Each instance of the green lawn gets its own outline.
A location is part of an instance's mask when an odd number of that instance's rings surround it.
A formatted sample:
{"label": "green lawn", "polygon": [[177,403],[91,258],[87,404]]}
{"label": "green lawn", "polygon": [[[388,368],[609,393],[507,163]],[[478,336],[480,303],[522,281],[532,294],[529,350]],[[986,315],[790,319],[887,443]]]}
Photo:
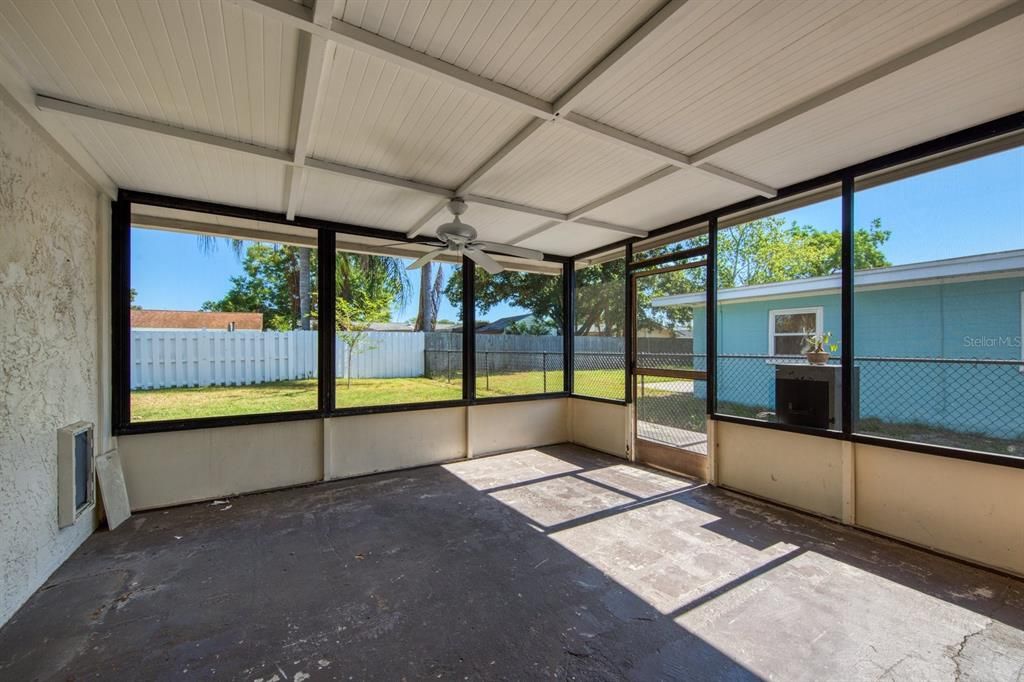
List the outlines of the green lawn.
{"label": "green lawn", "polygon": [[[317,408],[317,381],[309,379],[240,386],[221,386],[143,390],[133,391],[131,397],[132,422],[139,422],[308,410]],[[461,377],[455,375],[450,383],[441,378],[352,379],[351,386],[344,378],[336,381],[336,404],[338,408],[456,400],[462,398]],[[541,393],[545,392],[544,372],[534,371],[477,377],[477,393],[478,397],[495,397]],[[608,369],[576,373],[576,379],[595,391],[587,394],[613,398],[622,398],[622,374]],[[547,392],[561,392],[563,385],[563,376],[561,370],[546,372]]]}
{"label": "green lawn", "polygon": [[[132,422],[139,422],[308,410],[317,408],[317,381],[310,379],[243,386],[162,389],[133,391],[131,397]],[[354,379],[349,387],[347,380],[339,379],[336,386],[336,403],[338,408],[456,400],[462,397],[460,376],[455,376],[450,383],[441,378]],[[905,440],[1020,456],[1024,453],[1024,443],[1019,439],[1002,439],[917,424],[895,424],[866,418],[858,424],[860,432]],[[652,382],[637,400],[638,415],[642,420],[679,428],[702,431],[704,427],[704,400],[689,394],[675,394],[660,390]],[[545,378],[543,372],[534,371],[477,377],[478,397],[495,397],[543,393]],[[576,394],[615,399],[623,397],[624,376],[620,370],[588,370],[575,373]],[[721,413],[755,418],[762,408],[724,403],[718,406]],[[548,371],[547,392],[559,392],[562,388],[562,371]]]}

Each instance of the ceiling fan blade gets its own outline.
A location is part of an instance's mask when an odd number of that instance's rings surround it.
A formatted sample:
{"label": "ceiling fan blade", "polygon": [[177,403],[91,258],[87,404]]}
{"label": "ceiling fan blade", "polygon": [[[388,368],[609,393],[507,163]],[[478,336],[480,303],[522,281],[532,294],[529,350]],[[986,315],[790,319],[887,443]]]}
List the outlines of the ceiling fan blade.
{"label": "ceiling fan blade", "polygon": [[543,260],[543,253],[539,251],[531,249],[510,245],[486,241],[476,241],[473,245],[490,252],[499,253],[521,258],[533,260]]}
{"label": "ceiling fan blade", "polygon": [[448,251],[446,247],[428,252],[407,266],[406,270],[413,270],[421,268],[427,263],[433,260],[442,254]]}
{"label": "ceiling fan blade", "polygon": [[482,251],[472,246],[463,249],[463,254],[474,261],[492,275],[502,272],[504,269],[498,262]]}

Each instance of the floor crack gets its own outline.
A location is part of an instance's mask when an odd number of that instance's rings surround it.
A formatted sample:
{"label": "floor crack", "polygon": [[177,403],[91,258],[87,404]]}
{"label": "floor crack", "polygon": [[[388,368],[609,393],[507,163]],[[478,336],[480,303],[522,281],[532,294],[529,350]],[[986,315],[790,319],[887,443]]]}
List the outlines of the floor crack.
{"label": "floor crack", "polygon": [[989,619],[981,628],[976,631],[965,634],[961,639],[951,657],[950,657],[955,667],[954,674],[954,679],[958,681],[962,679],[961,659],[967,644],[971,639],[985,632],[993,622]]}

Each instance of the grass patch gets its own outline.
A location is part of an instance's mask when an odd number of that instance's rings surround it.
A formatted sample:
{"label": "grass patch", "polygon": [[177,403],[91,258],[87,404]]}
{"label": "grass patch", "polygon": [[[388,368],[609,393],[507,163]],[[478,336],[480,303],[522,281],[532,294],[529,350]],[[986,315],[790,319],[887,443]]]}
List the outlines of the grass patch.
{"label": "grass patch", "polygon": [[462,398],[461,378],[453,378],[451,384],[442,379],[432,379],[424,377],[410,378],[353,379],[350,387],[347,379],[336,380],[335,401],[337,409],[357,407],[457,400]]}
{"label": "grass patch", "polygon": [[[132,422],[142,422],[313,410],[317,409],[317,380],[310,379],[239,386],[218,386],[140,390],[131,393]],[[458,400],[462,398],[461,376],[457,375],[449,382],[442,378],[433,379],[424,377],[372,379],[353,379],[350,386],[346,379],[336,380],[336,406],[340,408]],[[478,397],[496,397],[545,393],[545,376],[541,370],[477,377]],[[620,373],[609,370],[596,370],[580,374],[596,375],[585,379],[587,385],[594,386],[608,397],[621,398],[623,381]],[[564,386],[562,371],[547,371],[547,392],[561,392]]]}
{"label": "grass patch", "polygon": [[241,386],[217,386],[137,390],[131,393],[131,422],[141,422],[296,411],[317,409],[317,383],[315,379],[308,379]]}
{"label": "grass patch", "polygon": [[911,423],[892,423],[873,418],[865,418],[856,422],[857,432],[862,434],[933,445],[1015,456],[1019,457],[1024,456],[1024,434],[1017,439],[1003,439],[977,433],[954,431],[925,424]]}
{"label": "grass patch", "polygon": [[[131,393],[132,422],[143,422],[314,410],[317,406],[317,381],[310,379],[239,386],[138,390]],[[455,375],[449,383],[443,378],[425,378],[353,379],[350,387],[344,378],[336,381],[336,403],[339,408],[460,400],[462,396],[461,376]],[[871,418],[858,421],[858,432],[906,441],[1024,457],[1024,438],[1006,439],[912,423],[893,423]],[[637,399],[638,416],[643,420],[666,426],[695,431],[704,431],[704,398],[688,393],[674,393],[657,389],[655,384],[647,384],[644,394]],[[477,377],[478,397],[497,397],[545,393],[544,372],[531,371]],[[620,370],[576,371],[575,381],[578,394],[622,400],[625,378]],[[731,403],[720,403],[720,414],[757,418],[764,408]],[[547,371],[547,392],[561,392],[563,385],[562,371]]]}

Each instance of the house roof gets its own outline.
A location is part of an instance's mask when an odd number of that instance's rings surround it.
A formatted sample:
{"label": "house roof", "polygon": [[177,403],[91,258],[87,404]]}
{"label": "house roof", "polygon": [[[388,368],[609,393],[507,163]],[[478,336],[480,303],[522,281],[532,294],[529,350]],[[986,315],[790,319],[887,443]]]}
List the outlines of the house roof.
{"label": "house roof", "polygon": [[263,314],[258,312],[226,312],[159,310],[144,309],[131,311],[130,323],[132,328],[145,329],[193,329],[226,330],[233,321],[237,330],[263,330]]}
{"label": "house roof", "polygon": [[373,331],[389,331],[410,332],[414,330],[414,326],[412,323],[404,322],[374,322],[367,325],[368,330]]}
{"label": "house roof", "polygon": [[533,318],[532,314],[520,314],[522,315],[510,316],[501,318],[493,322],[475,328],[477,333],[488,333],[497,334],[504,333],[509,327],[517,322]]}
{"label": "house roof", "polygon": [[[858,291],[874,288],[890,288],[896,286],[917,286],[925,284],[997,277],[1018,276],[1024,271],[1024,250],[1007,251],[931,261],[858,271],[855,284]],[[720,303],[831,293],[838,293],[841,289],[841,274],[719,290],[717,298]],[[659,307],[680,305],[701,306],[707,301],[703,293],[657,297],[652,300],[652,305]]]}
{"label": "house roof", "polygon": [[470,203],[465,218],[484,240],[512,242],[552,254],[573,255],[741,201],[859,162],[1019,111],[1020,75],[1024,60],[1024,9],[1004,0],[892,3],[856,0],[837,3],[713,2],[677,1],[498,3],[223,0],[189,3],[117,1],[108,2],[0,2],[0,79],[105,192],[126,188],[415,234],[429,234],[447,219],[443,198],[458,194]]}

